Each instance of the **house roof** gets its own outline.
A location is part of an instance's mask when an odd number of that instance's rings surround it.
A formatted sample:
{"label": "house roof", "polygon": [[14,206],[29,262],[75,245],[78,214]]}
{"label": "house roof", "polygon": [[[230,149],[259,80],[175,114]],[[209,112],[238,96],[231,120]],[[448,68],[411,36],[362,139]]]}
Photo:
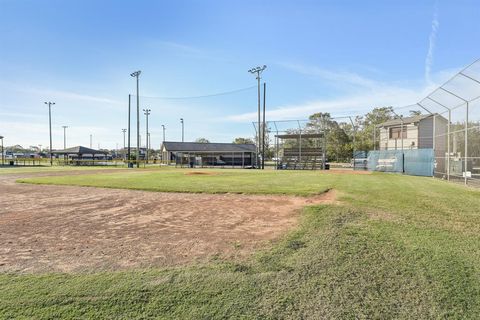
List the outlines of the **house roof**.
{"label": "house roof", "polygon": [[223,143],[208,143],[186,142],[169,142],[165,141],[162,146],[162,150],[164,147],[167,151],[174,152],[255,152],[257,147],[253,144],[245,144]]}
{"label": "house roof", "polygon": [[77,147],[73,147],[61,150],[56,150],[52,151],[52,153],[57,154],[108,154],[108,152],[99,150],[91,149],[86,147],[80,146],[75,146]]}
{"label": "house roof", "polygon": [[[409,117],[404,117],[403,120],[403,124],[408,124],[418,122],[429,117],[433,116],[432,114],[428,114],[426,115],[420,115]],[[380,124],[379,127],[387,127],[397,125],[401,125],[402,123],[402,119],[398,118],[397,119],[393,119]]]}

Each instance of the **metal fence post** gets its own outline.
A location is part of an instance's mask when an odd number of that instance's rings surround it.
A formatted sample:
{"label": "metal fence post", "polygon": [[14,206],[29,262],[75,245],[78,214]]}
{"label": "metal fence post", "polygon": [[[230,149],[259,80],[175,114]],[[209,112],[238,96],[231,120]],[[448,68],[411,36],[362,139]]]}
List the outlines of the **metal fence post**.
{"label": "metal fence post", "polygon": [[435,173],[436,155],[436,116],[434,113],[433,117],[433,121],[432,136],[432,146],[434,158],[433,157],[434,163],[433,177],[435,177]]}
{"label": "metal fence post", "polygon": [[466,105],[466,110],[465,129],[465,171],[464,170],[465,178],[465,185],[469,184],[468,183],[467,171],[468,169],[468,129],[469,103],[467,100]]}

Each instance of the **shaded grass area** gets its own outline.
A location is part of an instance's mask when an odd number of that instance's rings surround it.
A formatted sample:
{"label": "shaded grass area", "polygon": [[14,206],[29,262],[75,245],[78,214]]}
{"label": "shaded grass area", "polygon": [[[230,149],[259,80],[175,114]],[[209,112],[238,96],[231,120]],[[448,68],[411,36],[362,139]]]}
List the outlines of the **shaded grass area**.
{"label": "shaded grass area", "polygon": [[[364,176],[342,175],[306,172],[287,172],[276,180],[268,173],[247,172],[251,181],[259,186],[257,193],[265,192],[268,184],[274,193],[311,194],[323,188],[335,188],[341,195],[342,206],[310,206],[304,210],[300,226],[271,247],[244,261],[213,261],[206,265],[170,269],[84,274],[46,274],[42,275],[0,274],[0,317],[9,318],[18,316],[44,318],[117,318],[212,319],[232,318],[243,319],[283,319],[416,318],[477,318],[480,312],[480,191],[426,178],[379,174]],[[156,184],[156,190],[174,191],[173,183],[184,184],[179,180],[203,179],[204,191],[190,185],[192,191],[226,192],[243,191],[243,182],[237,187],[239,173],[231,172],[214,176],[186,176],[181,172],[162,172],[173,182]],[[220,181],[211,178],[225,177],[231,175],[229,179]],[[106,180],[113,181],[108,173]]]}

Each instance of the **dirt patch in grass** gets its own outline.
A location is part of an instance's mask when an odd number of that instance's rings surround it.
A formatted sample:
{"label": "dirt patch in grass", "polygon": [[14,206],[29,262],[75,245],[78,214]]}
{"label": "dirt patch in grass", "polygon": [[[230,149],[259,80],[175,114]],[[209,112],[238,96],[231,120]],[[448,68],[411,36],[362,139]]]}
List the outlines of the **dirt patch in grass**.
{"label": "dirt patch in grass", "polygon": [[303,206],[319,203],[334,203],[335,191],[312,197],[272,196],[264,195],[163,193],[125,190],[45,185],[14,184],[15,176],[0,177],[0,272],[82,272],[170,266],[209,261],[215,257],[240,258],[250,254],[254,250],[279,237],[297,224],[300,210]]}

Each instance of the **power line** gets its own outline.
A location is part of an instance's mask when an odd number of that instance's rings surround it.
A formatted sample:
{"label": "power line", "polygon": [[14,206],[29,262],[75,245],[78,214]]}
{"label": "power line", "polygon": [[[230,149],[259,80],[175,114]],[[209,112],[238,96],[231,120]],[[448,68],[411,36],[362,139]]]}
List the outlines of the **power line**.
{"label": "power line", "polygon": [[256,88],[256,86],[252,86],[248,87],[234,90],[217,93],[195,96],[174,97],[151,96],[141,96],[139,97],[152,99],[173,100],[183,100],[190,99],[205,98],[219,96],[227,95],[250,90],[254,88]]}

